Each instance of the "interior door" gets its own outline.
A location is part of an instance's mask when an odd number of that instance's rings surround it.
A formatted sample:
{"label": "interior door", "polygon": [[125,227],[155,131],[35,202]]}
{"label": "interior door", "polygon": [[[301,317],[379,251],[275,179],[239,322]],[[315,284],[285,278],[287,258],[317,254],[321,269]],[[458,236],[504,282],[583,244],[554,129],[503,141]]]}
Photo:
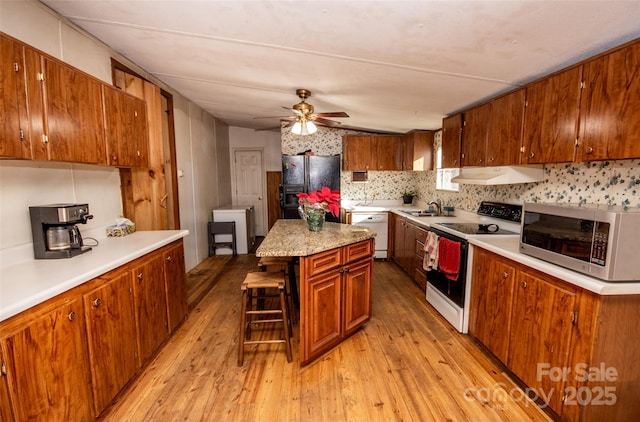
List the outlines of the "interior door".
{"label": "interior door", "polygon": [[264,188],[265,180],[263,166],[263,157],[262,150],[234,150],[233,154],[234,156],[235,175],[234,179],[235,185],[235,199],[234,203],[238,205],[253,205],[255,212],[255,234],[262,237],[266,234],[265,223],[265,215],[266,213],[264,196]]}

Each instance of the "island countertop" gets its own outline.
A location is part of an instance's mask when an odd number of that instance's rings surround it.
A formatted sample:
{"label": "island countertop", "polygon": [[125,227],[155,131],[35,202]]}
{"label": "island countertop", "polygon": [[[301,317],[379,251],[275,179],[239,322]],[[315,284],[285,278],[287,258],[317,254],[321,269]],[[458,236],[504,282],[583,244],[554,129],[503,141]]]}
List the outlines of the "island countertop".
{"label": "island countertop", "polygon": [[256,256],[306,256],[369,239],[377,236],[374,231],[362,226],[325,222],[320,232],[310,232],[306,221],[294,219],[279,219],[272,227],[256,252]]}

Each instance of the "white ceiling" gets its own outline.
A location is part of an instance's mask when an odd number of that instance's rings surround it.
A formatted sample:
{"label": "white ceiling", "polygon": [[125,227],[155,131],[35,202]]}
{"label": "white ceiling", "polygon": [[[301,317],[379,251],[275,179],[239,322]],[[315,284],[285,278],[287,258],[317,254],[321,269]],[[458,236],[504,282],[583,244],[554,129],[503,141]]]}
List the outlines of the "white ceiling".
{"label": "white ceiling", "polygon": [[403,133],[413,129],[439,129],[442,117],[629,40],[640,37],[640,1],[361,1],[357,0],[311,1],[206,1],[112,0],[72,1],[42,0],[46,4],[149,72],[213,115],[233,126],[256,128],[278,126],[278,119],[254,120],[256,116],[286,116],[282,106],[290,107],[299,101],[295,94],[296,88],[305,88],[313,92],[309,101],[317,112],[345,111],[352,117],[340,120],[348,127]]}

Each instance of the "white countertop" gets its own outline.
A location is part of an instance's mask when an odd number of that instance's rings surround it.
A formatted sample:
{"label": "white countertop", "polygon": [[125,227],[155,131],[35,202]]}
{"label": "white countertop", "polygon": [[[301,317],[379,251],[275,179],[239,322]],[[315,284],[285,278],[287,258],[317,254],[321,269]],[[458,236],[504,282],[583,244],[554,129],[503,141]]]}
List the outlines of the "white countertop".
{"label": "white countertop", "polygon": [[469,243],[500,255],[527,266],[558,278],[569,283],[590,291],[600,295],[631,295],[640,294],[640,282],[617,282],[608,282],[573,271],[565,268],[528,255],[524,254],[519,251],[519,237],[513,237],[508,238],[503,237],[484,236],[469,239]]}
{"label": "white countertop", "polygon": [[3,263],[0,273],[0,322],[42,302],[144,255],[188,235],[188,230],[164,230],[162,231],[139,231],[123,237],[106,237],[99,239],[99,244],[90,251],[68,259],[55,259],[41,260],[31,259],[18,261],[13,264]]}

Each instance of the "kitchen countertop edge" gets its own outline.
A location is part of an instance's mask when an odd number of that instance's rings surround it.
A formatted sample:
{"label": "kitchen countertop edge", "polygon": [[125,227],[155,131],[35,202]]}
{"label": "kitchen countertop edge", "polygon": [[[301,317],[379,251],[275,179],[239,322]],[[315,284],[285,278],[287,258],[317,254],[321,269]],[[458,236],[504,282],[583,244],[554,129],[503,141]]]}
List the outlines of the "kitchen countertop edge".
{"label": "kitchen countertop edge", "polygon": [[484,238],[477,238],[469,239],[469,243],[473,245],[487,250],[534,269],[558,278],[564,281],[599,295],[635,295],[640,294],[640,282],[608,282],[591,277],[539,259],[519,252],[519,238]]}
{"label": "kitchen countertop edge", "polygon": [[100,240],[100,244],[88,252],[68,259],[40,260],[33,259],[0,269],[0,322],[110,271],[184,237],[189,234],[189,230],[161,230],[159,231],[138,231],[124,237],[107,237]]}

